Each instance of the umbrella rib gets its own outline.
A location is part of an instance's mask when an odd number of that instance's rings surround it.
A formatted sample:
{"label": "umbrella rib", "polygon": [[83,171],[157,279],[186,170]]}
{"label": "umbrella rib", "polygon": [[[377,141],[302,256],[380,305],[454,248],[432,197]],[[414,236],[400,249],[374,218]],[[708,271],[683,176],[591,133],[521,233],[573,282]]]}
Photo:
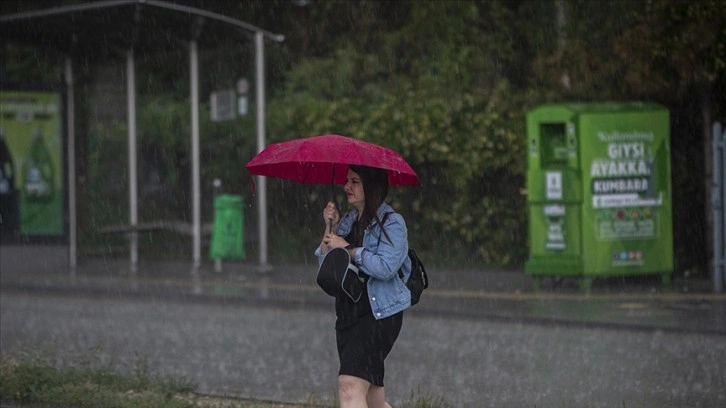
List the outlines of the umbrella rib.
{"label": "umbrella rib", "polygon": [[314,166],[314,163],[309,163],[308,166],[305,167],[305,174],[302,181],[306,183],[308,182],[308,178],[311,171],[312,166]]}

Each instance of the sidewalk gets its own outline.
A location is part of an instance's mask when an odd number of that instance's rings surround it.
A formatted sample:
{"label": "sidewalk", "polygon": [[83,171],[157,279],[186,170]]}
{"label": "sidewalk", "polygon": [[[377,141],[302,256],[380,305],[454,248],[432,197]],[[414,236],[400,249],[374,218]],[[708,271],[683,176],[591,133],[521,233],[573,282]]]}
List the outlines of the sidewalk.
{"label": "sidewalk", "polygon": [[[596,327],[631,330],[656,330],[726,335],[726,294],[713,294],[709,279],[675,278],[669,287],[662,287],[659,276],[596,279],[590,292],[579,291],[576,279],[555,280],[545,278],[541,290],[533,291],[532,278],[519,271],[463,270],[445,270],[429,265],[430,288],[423,294],[422,301],[411,310],[412,316],[494,320],[519,323]],[[68,271],[65,247],[44,247],[3,246],[0,255],[0,290],[5,291],[18,291],[75,295],[154,298],[181,301],[240,303],[258,306],[290,308],[332,308],[332,301],[315,283],[316,265],[271,265],[266,271],[252,263],[224,263],[221,272],[216,272],[213,262],[205,262],[196,270],[190,261],[140,261],[136,272],[131,272],[128,259],[98,259],[82,260],[74,272]]]}

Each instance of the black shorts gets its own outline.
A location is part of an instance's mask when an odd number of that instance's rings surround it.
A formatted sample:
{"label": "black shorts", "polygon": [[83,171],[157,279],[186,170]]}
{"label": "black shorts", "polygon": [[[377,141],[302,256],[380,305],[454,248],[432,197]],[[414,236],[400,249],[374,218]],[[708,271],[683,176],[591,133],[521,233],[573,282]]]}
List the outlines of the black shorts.
{"label": "black shorts", "polygon": [[336,328],[336,337],[340,366],[339,375],[348,375],[357,377],[365,380],[376,386],[384,386],[384,361],[391,350],[401,330],[403,311],[391,316],[377,321],[371,313],[361,318],[353,324],[344,328]]}

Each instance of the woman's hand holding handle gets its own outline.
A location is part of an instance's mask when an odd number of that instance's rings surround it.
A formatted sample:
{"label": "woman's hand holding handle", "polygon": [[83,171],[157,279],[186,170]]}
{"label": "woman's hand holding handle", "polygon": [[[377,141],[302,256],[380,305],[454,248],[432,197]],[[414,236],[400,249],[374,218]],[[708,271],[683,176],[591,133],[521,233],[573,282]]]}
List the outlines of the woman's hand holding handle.
{"label": "woman's hand holding handle", "polygon": [[334,232],[340,219],[340,217],[337,209],[332,201],[329,201],[327,205],[323,211],[323,217],[326,227],[326,232]]}

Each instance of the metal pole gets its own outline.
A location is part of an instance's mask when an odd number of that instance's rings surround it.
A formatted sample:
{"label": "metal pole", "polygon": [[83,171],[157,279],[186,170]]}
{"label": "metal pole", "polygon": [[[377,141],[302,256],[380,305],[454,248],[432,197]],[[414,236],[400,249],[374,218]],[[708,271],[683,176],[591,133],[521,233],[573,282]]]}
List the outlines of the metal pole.
{"label": "metal pole", "polygon": [[[213,181],[213,189],[214,201],[216,205],[216,199],[220,193],[222,183],[220,178],[215,178]],[[214,259],[214,268],[215,272],[222,272],[223,267],[222,266],[222,260],[220,259]],[[216,224],[216,219],[215,222]]]}
{"label": "metal pole", "polygon": [[73,276],[77,266],[77,237],[76,204],[76,184],[75,169],[76,165],[75,154],[75,119],[74,96],[74,85],[72,59],[69,55],[65,60],[65,77],[67,93],[67,149],[68,167],[67,171],[68,185],[68,204],[69,252],[69,270]]}
{"label": "metal pole", "polygon": [[712,128],[713,181],[712,196],[713,226],[713,243],[714,247],[713,272],[713,284],[714,292],[721,293],[724,289],[724,280],[726,280],[726,250],[724,247],[726,244],[726,172],[726,129],[722,129],[721,124],[717,121]]}
{"label": "metal pole", "polygon": [[200,188],[199,119],[199,92],[198,69],[198,58],[197,45],[196,41],[190,41],[190,87],[191,93],[190,97],[191,117],[191,144],[192,166],[192,215],[193,223],[192,227],[193,235],[193,262],[194,268],[198,268],[201,263],[201,213],[200,209],[201,197]]}
{"label": "metal pole", "polygon": [[138,265],[138,235],[137,231],[133,230],[138,224],[137,191],[137,160],[136,153],[137,149],[136,142],[137,137],[136,128],[136,99],[134,50],[132,48],[127,51],[127,82],[128,140],[129,184],[129,218],[132,229],[129,235],[130,245],[130,265],[131,271],[136,272]]}
{"label": "metal pole", "polygon": [[720,291],[726,290],[726,130],[720,125],[720,150],[721,154],[720,159],[720,177],[721,189],[720,208],[721,212],[719,222],[721,234],[719,239],[720,243]]}
{"label": "metal pole", "polygon": [[[264,71],[265,67],[264,62],[264,33],[260,31],[255,32],[256,64],[256,106],[257,138],[257,151],[258,153],[265,148],[265,80]],[[268,265],[267,252],[268,254],[267,216],[266,177],[258,176],[257,181],[259,216],[258,228],[259,240],[259,263],[262,270],[266,269]]]}

